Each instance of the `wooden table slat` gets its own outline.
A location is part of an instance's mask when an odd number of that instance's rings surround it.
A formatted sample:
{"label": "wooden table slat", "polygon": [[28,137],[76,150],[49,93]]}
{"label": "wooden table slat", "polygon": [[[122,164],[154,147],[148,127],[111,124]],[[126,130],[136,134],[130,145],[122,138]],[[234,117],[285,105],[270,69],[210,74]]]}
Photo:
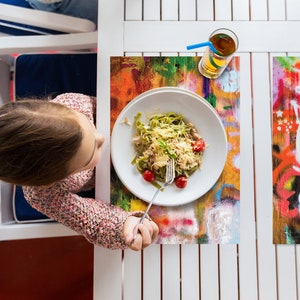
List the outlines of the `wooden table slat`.
{"label": "wooden table slat", "polygon": [[272,169],[271,146],[271,131],[270,108],[270,90],[269,86],[270,80],[270,71],[268,54],[264,53],[252,54],[252,77],[253,99],[254,133],[255,176],[255,185],[256,193],[255,197],[257,230],[257,254],[258,270],[259,274],[258,279],[258,285],[260,299],[272,300],[277,298],[277,289],[276,262],[275,247],[272,243]]}
{"label": "wooden table slat", "polygon": [[[239,44],[238,53],[261,52],[283,52],[287,50],[294,52],[299,51],[300,45],[300,40],[295,38],[298,34],[298,29],[300,26],[300,21],[291,21],[287,22],[281,21],[273,21],[265,22],[259,21],[253,22],[249,21],[237,21],[233,22],[223,21],[217,21],[213,22],[205,21],[187,21],[183,22],[171,21],[134,22],[129,21],[124,23],[124,43],[125,51],[131,52],[137,49],[143,52],[188,52],[185,47],[191,44],[198,43],[207,39],[210,33],[217,28],[225,27],[233,30],[239,38]],[[280,42],[273,36],[276,31],[276,36],[280,38]],[[198,52],[203,52],[203,49],[199,49]]]}
{"label": "wooden table slat", "polygon": [[231,5],[232,1],[230,0],[215,0],[215,10],[214,8],[215,14],[215,20],[218,21],[228,21],[232,20],[232,7]]}
{"label": "wooden table slat", "polygon": [[210,245],[200,245],[200,275],[201,281],[200,286],[201,296],[200,300],[218,300],[219,298],[219,252],[218,245],[208,244]]}
{"label": "wooden table slat", "polygon": [[162,292],[162,298],[165,299],[180,300],[181,289],[180,280],[180,245],[163,245],[162,248],[162,288],[161,286]]}
{"label": "wooden table slat", "polygon": [[142,291],[142,284],[147,286],[147,282],[145,283],[141,281],[142,269],[142,263],[141,252],[137,252],[129,250],[125,250],[124,253],[123,263],[124,267],[123,276],[123,294],[125,299],[136,300],[140,300]]}
{"label": "wooden table slat", "polygon": [[143,250],[143,267],[142,265],[143,271],[143,299],[146,300],[160,299],[161,291],[161,245],[153,245]]}
{"label": "wooden table slat", "polygon": [[241,174],[241,201],[240,212],[241,216],[240,221],[241,234],[240,239],[240,243],[238,247],[239,267],[239,285],[240,299],[249,299],[254,300],[258,299],[257,284],[256,244],[256,230],[254,192],[254,171],[253,166],[254,162],[253,153],[253,133],[252,120],[251,67],[251,55],[244,53],[240,55],[240,91],[241,95],[240,114],[244,118],[241,118],[241,137],[240,135],[241,151],[240,166],[242,171]]}
{"label": "wooden table slat", "polygon": [[181,277],[182,291],[182,299],[198,300],[200,296],[200,288],[199,290],[200,282],[200,276],[199,249],[199,245],[182,245],[181,250],[181,265],[182,273]]}
{"label": "wooden table slat", "polygon": [[268,0],[249,0],[250,10],[250,19],[253,21],[264,21],[268,20]]}
{"label": "wooden table slat", "polygon": [[291,21],[294,20],[299,20],[300,2],[297,0],[286,0],[286,8],[287,20]]}
{"label": "wooden table slat", "polygon": [[201,0],[197,0],[197,20],[203,20],[210,21],[214,20],[214,3],[213,1]]}

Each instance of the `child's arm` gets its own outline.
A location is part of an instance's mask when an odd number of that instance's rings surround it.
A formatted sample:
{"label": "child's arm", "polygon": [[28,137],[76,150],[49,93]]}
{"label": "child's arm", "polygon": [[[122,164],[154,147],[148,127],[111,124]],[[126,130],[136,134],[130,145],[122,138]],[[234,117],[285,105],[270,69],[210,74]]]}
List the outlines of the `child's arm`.
{"label": "child's arm", "polygon": [[[92,175],[92,171],[84,171],[73,175],[49,188],[39,187],[23,187],[24,195],[29,204],[42,213],[84,236],[91,243],[112,249],[126,249],[133,237],[133,232],[135,225],[139,222],[139,218],[134,216],[135,213],[130,213],[126,212],[120,208],[101,201],[90,198],[83,198],[74,193],[69,190],[76,190],[82,181],[87,182]],[[151,244],[158,234],[158,228],[155,223],[145,219],[144,225],[141,225],[140,232],[136,240],[130,247],[132,250],[139,250]]]}

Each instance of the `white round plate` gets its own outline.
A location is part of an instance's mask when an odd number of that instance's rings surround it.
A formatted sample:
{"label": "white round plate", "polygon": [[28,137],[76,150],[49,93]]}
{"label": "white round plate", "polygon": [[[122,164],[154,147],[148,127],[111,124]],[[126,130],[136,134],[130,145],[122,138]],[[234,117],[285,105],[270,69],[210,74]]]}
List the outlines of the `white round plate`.
{"label": "white round plate", "polygon": [[[164,87],[150,90],[138,96],[127,105],[121,112],[116,121],[112,132],[111,141],[111,152],[112,162],[118,176],[124,185],[134,194],[139,198],[147,202],[151,201],[156,189],[153,185],[143,179],[142,175],[137,171],[136,166],[131,164],[135,154],[134,147],[132,143],[132,139],[135,132],[134,124],[134,118],[137,113],[142,112],[142,121],[146,122],[147,118],[154,114],[172,112],[183,115],[185,120],[194,124],[196,129],[205,142],[207,146],[204,152],[202,167],[189,177],[187,186],[182,189],[177,188],[175,184],[166,187],[156,198],[155,204],[165,206],[173,206],[186,204],[195,200],[202,196],[212,187],[219,177],[224,167],[227,154],[227,143],[226,134],[221,120],[214,108],[204,99],[198,95],[187,90],[174,87]],[[128,119],[129,123],[123,122]]]}

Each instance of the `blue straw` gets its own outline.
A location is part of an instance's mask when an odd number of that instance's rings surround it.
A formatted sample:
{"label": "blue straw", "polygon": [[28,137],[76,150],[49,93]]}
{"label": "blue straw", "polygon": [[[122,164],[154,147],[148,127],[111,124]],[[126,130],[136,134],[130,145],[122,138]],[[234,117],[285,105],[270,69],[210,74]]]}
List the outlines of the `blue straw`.
{"label": "blue straw", "polygon": [[190,45],[185,48],[188,50],[190,50],[198,48],[207,46],[210,47],[210,48],[215,54],[217,51],[213,45],[210,41],[205,41],[207,42],[204,42],[196,44]]}

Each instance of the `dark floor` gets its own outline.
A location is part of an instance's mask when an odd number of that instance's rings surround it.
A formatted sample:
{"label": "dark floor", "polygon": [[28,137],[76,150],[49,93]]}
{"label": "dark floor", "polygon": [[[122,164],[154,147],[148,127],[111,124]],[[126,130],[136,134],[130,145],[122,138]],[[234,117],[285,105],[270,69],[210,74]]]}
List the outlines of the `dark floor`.
{"label": "dark floor", "polygon": [[68,237],[22,240],[0,242],[0,300],[45,300],[52,299],[93,300],[93,246],[80,236]]}

